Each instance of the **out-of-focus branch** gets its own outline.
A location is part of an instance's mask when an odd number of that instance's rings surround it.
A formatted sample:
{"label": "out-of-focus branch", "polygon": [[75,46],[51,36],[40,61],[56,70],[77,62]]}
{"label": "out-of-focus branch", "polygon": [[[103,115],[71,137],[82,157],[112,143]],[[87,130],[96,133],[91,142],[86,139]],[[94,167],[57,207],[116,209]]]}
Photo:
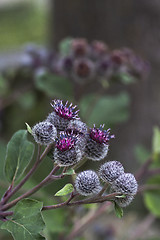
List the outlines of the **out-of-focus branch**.
{"label": "out-of-focus branch", "polygon": [[80,220],[76,222],[71,233],[67,236],[68,237],[64,239],[66,240],[70,240],[75,239],[75,237],[79,235],[93,222],[105,212],[111,204],[111,202],[105,202],[96,209],[92,209],[87,215]]}
{"label": "out-of-focus branch", "polygon": [[130,237],[126,240],[135,240],[140,238],[146,231],[147,230],[150,228],[154,221],[155,221],[156,217],[151,214],[150,214],[146,217],[145,217],[143,221],[139,224],[138,225],[130,235]]}

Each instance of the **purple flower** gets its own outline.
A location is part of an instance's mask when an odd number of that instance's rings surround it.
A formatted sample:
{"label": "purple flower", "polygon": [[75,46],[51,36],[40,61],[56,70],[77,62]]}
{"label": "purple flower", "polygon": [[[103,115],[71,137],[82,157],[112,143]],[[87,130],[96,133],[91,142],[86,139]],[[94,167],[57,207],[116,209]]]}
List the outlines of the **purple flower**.
{"label": "purple flower", "polygon": [[91,128],[87,138],[87,142],[85,150],[85,153],[86,157],[94,161],[98,161],[104,159],[106,156],[108,152],[108,143],[111,138],[114,138],[114,135],[110,135],[110,129],[106,130],[103,130],[104,125],[100,125],[99,129],[98,127],[97,129],[95,126],[94,124],[94,128]]}
{"label": "purple flower", "polygon": [[92,127],[90,130],[90,138],[99,143],[103,143],[108,144],[108,143],[110,139],[115,137],[114,135],[110,135],[110,129],[106,130],[103,130],[104,126],[105,125],[100,125],[100,127],[98,128],[95,127],[95,124],[93,129]]}
{"label": "purple flower", "polygon": [[70,149],[74,147],[75,145],[76,140],[75,136],[69,135],[65,133],[61,132],[60,134],[60,138],[56,140],[56,148],[60,150],[61,151],[65,151]]}
{"label": "purple flower", "polygon": [[62,132],[61,131],[59,139],[56,140],[56,143],[54,152],[53,157],[56,163],[61,166],[71,166],[75,164],[80,161],[82,157],[82,153],[78,146],[77,147],[76,143],[78,139],[79,138],[74,135],[70,135],[66,133]]}
{"label": "purple flower", "polygon": [[67,107],[68,101],[64,104],[66,105],[63,104],[62,100],[58,100],[60,99],[56,100],[53,100],[53,104],[52,102],[51,105],[54,109],[55,113],[59,116],[65,119],[71,120],[72,119],[79,119],[78,114],[79,110],[75,111],[76,106],[77,108],[76,104],[74,107],[72,104],[72,103],[68,106]]}

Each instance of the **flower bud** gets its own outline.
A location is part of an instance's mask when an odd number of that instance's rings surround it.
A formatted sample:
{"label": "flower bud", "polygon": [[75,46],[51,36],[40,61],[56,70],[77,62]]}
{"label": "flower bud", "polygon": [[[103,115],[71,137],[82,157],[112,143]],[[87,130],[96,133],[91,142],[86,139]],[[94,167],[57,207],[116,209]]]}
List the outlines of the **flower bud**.
{"label": "flower bud", "polygon": [[121,163],[117,161],[111,161],[107,162],[102,165],[101,166],[99,171],[99,175],[102,180],[111,184],[112,184],[112,182],[116,180],[120,175],[124,174],[124,169]]}
{"label": "flower bud", "polygon": [[51,122],[56,127],[58,132],[63,131],[67,128],[68,125],[70,120],[77,119],[79,119],[78,114],[79,110],[75,111],[76,106],[72,106],[72,103],[68,106],[67,107],[68,101],[64,104],[63,103],[61,100],[54,100],[52,104],[51,103],[52,108],[53,106],[54,112],[50,113],[47,118],[47,121]]}
{"label": "flower bud", "polygon": [[68,125],[67,131],[72,130],[76,133],[74,134],[85,135],[86,135],[88,131],[87,125],[83,122],[80,120],[71,120]]}
{"label": "flower bud", "polygon": [[56,163],[61,166],[71,166],[75,164],[81,160],[82,156],[81,150],[80,150],[76,144],[78,137],[66,134],[66,133],[61,132],[60,135],[59,139],[56,140],[55,150],[54,151],[54,155],[53,157]]}
{"label": "flower bud", "polygon": [[125,197],[123,198],[116,198],[115,201],[119,206],[123,208],[124,207],[126,207],[133,201],[134,197],[133,195],[125,195]]}
{"label": "flower bud", "polygon": [[87,138],[87,143],[86,147],[85,152],[86,157],[94,161],[98,161],[101,160],[106,157],[106,156],[108,152],[108,143],[111,138],[114,138],[114,135],[110,135],[110,129],[106,130],[103,130],[104,125],[100,125],[100,127],[98,128],[95,127],[95,124],[94,127],[90,129],[90,131]]}
{"label": "flower bud", "polygon": [[136,180],[133,174],[129,173],[125,173],[121,175],[113,182],[111,189],[115,192],[119,192],[126,195],[135,195],[137,193],[138,185]]}
{"label": "flower bud", "polygon": [[76,144],[82,152],[82,154],[84,154],[86,143],[86,138],[88,131],[87,125],[85,123],[80,120],[71,120],[68,125],[68,128],[66,129],[66,133],[77,136],[78,137],[77,140]]}
{"label": "flower bud", "polygon": [[32,134],[36,142],[42,145],[48,145],[54,142],[55,139],[57,135],[57,131],[55,127],[52,123],[45,121],[41,122],[40,122],[35,125],[32,129]]}
{"label": "flower bud", "polygon": [[78,193],[84,196],[95,194],[98,194],[101,190],[100,182],[98,176],[95,172],[91,170],[87,170],[80,173],[78,175],[75,182],[75,187]]}

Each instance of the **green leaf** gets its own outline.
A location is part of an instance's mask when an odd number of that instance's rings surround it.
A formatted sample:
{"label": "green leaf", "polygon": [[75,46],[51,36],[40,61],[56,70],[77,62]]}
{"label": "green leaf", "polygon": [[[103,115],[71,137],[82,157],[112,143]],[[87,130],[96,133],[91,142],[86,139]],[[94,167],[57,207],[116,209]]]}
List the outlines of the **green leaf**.
{"label": "green leaf", "polygon": [[122,218],[123,216],[123,209],[116,203],[114,203],[114,207],[115,213],[118,218]]}
{"label": "green leaf", "polygon": [[160,217],[160,206],[159,202],[160,198],[160,192],[148,192],[144,194],[145,205],[146,205],[150,212],[151,211],[156,217]]}
{"label": "green leaf", "polygon": [[32,130],[28,123],[25,123],[27,127],[27,131],[31,134],[32,134]]}
{"label": "green leaf", "polygon": [[62,174],[65,175],[71,175],[75,174],[75,173],[74,169],[71,168],[69,169],[64,173]]}
{"label": "green leaf", "polygon": [[65,78],[57,75],[46,72],[42,73],[44,74],[38,75],[36,77],[36,87],[41,90],[45,92],[49,97],[55,97],[64,99],[71,100],[71,96],[73,96],[73,87],[70,81],[67,81],[69,80]]}
{"label": "green leaf", "polygon": [[[47,230],[48,230],[53,233],[61,233],[68,230],[68,226],[66,226],[67,211],[64,211],[64,209],[56,209],[53,211],[43,211],[42,214],[43,215]],[[53,204],[53,200],[52,203],[49,204]]]}
{"label": "green leaf", "polygon": [[17,204],[14,210],[14,214],[11,219],[10,219],[6,222],[5,222],[1,225],[1,229],[5,229],[10,232],[15,240],[42,240],[46,239],[39,234],[43,229],[44,229],[45,225],[41,215],[41,210],[43,206],[44,205],[40,202],[35,200],[28,199],[24,199],[17,203]]}
{"label": "green leaf", "polygon": [[73,192],[74,188],[72,184],[66,184],[63,188],[56,193],[55,196],[63,196],[68,194],[72,192]]}
{"label": "green leaf", "polygon": [[123,195],[117,195],[116,198],[125,198],[127,196]]}
{"label": "green leaf", "polygon": [[9,182],[12,182],[12,180],[16,181],[23,173],[31,160],[34,152],[34,144],[28,141],[27,138],[27,130],[19,130],[13,135],[7,146],[6,158],[5,161],[5,175]]}
{"label": "green leaf", "polygon": [[133,76],[129,74],[124,72],[125,73],[118,73],[120,74],[116,75],[116,78],[122,82],[122,83],[126,85],[131,84],[136,82],[136,80]]}
{"label": "green leaf", "polygon": [[[94,124],[94,123],[98,125],[103,123],[107,123],[107,125],[115,124],[118,123],[126,121],[128,119],[129,113],[128,109],[129,105],[129,96],[127,93],[123,92],[115,96],[102,96],[101,98],[97,98],[97,100],[96,101],[96,96],[90,95],[92,96],[87,96],[81,100],[80,108],[86,117],[86,119],[89,123],[90,124]],[[87,107],[84,105],[87,104]]]}
{"label": "green leaf", "polygon": [[152,147],[153,154],[153,158],[156,162],[157,159],[159,159],[160,153],[160,129],[158,127],[154,127],[153,132]]}
{"label": "green leaf", "polygon": [[[144,194],[144,201],[146,206],[152,213],[153,214],[158,217],[160,217],[160,206],[159,202],[160,196],[160,188],[159,190],[157,189],[158,190],[154,190],[146,191]],[[160,175],[157,175],[157,176],[150,178],[148,182],[146,183],[148,184],[156,186],[160,186]]]}
{"label": "green leaf", "polygon": [[60,42],[59,47],[59,49],[62,56],[65,56],[69,54],[71,49],[72,38],[69,37],[64,39]]}

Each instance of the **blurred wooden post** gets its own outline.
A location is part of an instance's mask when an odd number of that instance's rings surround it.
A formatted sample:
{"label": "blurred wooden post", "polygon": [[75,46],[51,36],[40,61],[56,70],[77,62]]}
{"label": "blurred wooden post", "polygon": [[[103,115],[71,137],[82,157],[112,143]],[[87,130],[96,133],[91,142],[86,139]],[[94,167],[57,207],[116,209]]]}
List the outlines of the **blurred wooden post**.
{"label": "blurred wooden post", "polygon": [[129,87],[128,90],[131,95],[131,103],[130,118],[128,122],[117,126],[115,135],[117,136],[113,147],[111,146],[112,157],[123,162],[131,169],[131,165],[136,166],[135,161],[134,148],[139,144],[146,146],[150,151],[151,147],[151,139],[153,127],[155,125],[160,125],[160,82],[159,78],[160,74],[160,69],[159,65],[160,59],[159,29],[160,25],[160,1],[140,0],[99,0],[55,0],[51,0],[52,13],[52,25],[50,37],[52,45],[56,46],[60,40],[68,36],[77,37],[84,37],[89,40],[96,39],[106,41],[111,48],[118,48],[124,46],[132,48],[143,57],[150,61],[152,69],[151,75],[149,79],[136,84]]}

